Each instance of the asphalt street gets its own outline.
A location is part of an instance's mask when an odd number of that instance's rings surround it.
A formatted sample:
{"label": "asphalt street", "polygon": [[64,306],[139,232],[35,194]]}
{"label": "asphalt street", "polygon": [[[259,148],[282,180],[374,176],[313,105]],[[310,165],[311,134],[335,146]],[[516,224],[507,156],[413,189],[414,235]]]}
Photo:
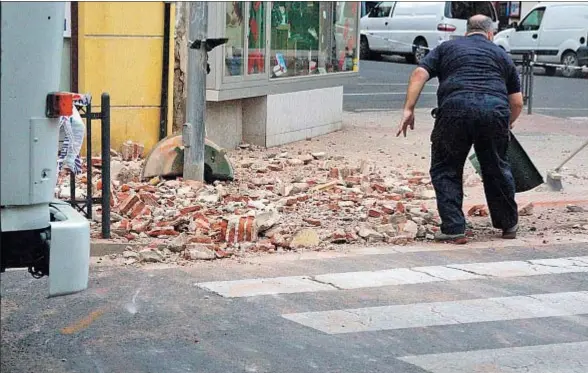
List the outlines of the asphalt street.
{"label": "asphalt street", "polygon": [[136,268],[92,266],[89,290],[71,296],[45,299],[46,279],[34,280],[25,271],[12,271],[1,275],[2,337],[0,370],[4,373],[31,372],[129,373],[138,372],[185,372],[236,373],[240,372],[301,373],[332,372],[457,373],[492,372],[541,373],[552,372],[585,373],[588,369],[588,243],[551,246],[491,248],[452,245],[363,249],[342,255],[317,253],[266,256],[243,262],[229,260],[206,263],[194,267]]}
{"label": "asphalt street", "polygon": [[[357,84],[348,85],[344,87],[344,110],[357,112],[366,111],[399,110],[403,107],[408,79],[415,66],[407,63],[402,59],[394,57],[384,57],[384,61],[360,61],[360,77]],[[561,117],[588,117],[588,77],[572,78],[567,78],[557,75],[553,77],[545,76],[542,68],[538,68],[534,78],[533,113]],[[432,108],[436,106],[436,91],[438,82],[434,79],[427,84],[419,101],[418,108]]]}

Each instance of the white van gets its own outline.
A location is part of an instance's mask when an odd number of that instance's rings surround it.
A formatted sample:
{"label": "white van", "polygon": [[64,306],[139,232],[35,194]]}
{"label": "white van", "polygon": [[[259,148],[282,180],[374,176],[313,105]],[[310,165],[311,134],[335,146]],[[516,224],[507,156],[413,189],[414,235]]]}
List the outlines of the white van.
{"label": "white van", "polygon": [[498,28],[497,14],[492,2],[487,1],[471,2],[456,1],[436,2],[380,2],[366,15],[360,21],[361,38],[360,43],[360,58],[365,59],[377,58],[380,54],[389,54],[405,56],[409,62],[418,63],[426,55],[428,51],[443,42],[465,35],[467,19],[476,14],[483,14],[489,16],[495,23],[495,27]]}
{"label": "white van", "polygon": [[[513,55],[513,59],[519,60],[521,56],[517,55],[517,51],[527,51],[536,50],[537,63],[556,64],[563,64],[562,72],[564,76],[569,77],[577,76],[579,70],[573,68],[579,66],[576,51],[588,42],[588,2],[569,2],[549,3],[539,2],[523,19],[520,23],[513,28],[502,31],[495,36],[494,42]],[[556,66],[546,66],[546,74],[551,75],[556,74]]]}

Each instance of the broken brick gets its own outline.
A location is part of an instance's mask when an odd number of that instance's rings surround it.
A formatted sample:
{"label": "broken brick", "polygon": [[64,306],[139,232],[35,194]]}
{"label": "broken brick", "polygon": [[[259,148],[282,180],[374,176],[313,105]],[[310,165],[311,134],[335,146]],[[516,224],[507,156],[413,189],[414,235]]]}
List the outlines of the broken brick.
{"label": "broken brick", "polygon": [[329,178],[334,179],[338,179],[340,177],[340,173],[338,168],[331,168],[329,172]]}
{"label": "broken brick", "polygon": [[371,186],[371,188],[381,193],[383,193],[387,191],[387,187],[385,185],[377,183],[373,183]]}
{"label": "broken brick", "polygon": [[145,204],[142,202],[140,201],[136,203],[133,208],[129,214],[129,216],[133,219],[141,215],[141,214],[145,208]]}
{"label": "broken brick", "polygon": [[378,218],[382,216],[382,212],[379,211],[375,209],[369,209],[368,212],[368,216],[374,218]]}
{"label": "broken brick", "polygon": [[212,244],[213,242],[211,237],[205,236],[197,236],[189,239],[189,242],[192,243],[208,244]]}
{"label": "broken brick", "polygon": [[489,215],[487,207],[484,205],[476,205],[471,208],[470,208],[468,212],[468,216],[473,217],[473,216],[486,217]]}
{"label": "broken brick", "polygon": [[203,208],[199,205],[195,205],[193,206],[187,207],[180,210],[180,212],[182,215],[186,215],[197,211],[199,211]]}
{"label": "broken brick", "polygon": [[141,199],[145,204],[150,206],[157,207],[159,206],[159,203],[156,197],[152,194],[148,192],[140,192],[139,195]]}
{"label": "broken brick", "polygon": [[315,226],[317,227],[322,225],[321,221],[319,219],[309,218],[303,218],[303,221],[310,225]]}
{"label": "broken brick", "polygon": [[223,219],[224,224],[223,222],[220,239],[225,242],[231,243],[244,242],[251,242],[257,240],[257,231],[254,217],[250,216],[233,216],[233,217]]}
{"label": "broken brick", "polygon": [[405,213],[406,211],[406,209],[403,203],[402,202],[398,202],[396,206],[396,211],[399,213]]}
{"label": "broken brick", "polygon": [[175,231],[174,227],[172,226],[167,226],[163,227],[160,227],[147,232],[148,235],[152,237],[165,236],[175,236],[179,235],[179,232]]}
{"label": "broken brick", "polygon": [[119,212],[124,215],[128,214],[140,200],[139,196],[135,194],[133,194],[126,198],[119,207]]}

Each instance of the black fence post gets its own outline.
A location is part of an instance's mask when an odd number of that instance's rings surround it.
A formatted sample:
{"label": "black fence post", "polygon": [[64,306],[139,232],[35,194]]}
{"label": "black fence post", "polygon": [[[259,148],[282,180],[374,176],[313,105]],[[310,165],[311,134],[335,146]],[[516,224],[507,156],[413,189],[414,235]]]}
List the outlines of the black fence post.
{"label": "black fence post", "polygon": [[111,198],[110,157],[110,97],[108,93],[103,93],[101,97],[101,127],[102,179],[102,236],[106,239],[110,238],[110,202]]}
{"label": "black fence post", "polygon": [[86,148],[87,184],[86,209],[86,215],[89,220],[92,220],[93,212],[93,192],[92,175],[93,171],[92,160],[92,110],[91,99],[86,107],[86,129],[87,133]]}
{"label": "black fence post", "polygon": [[533,96],[534,71],[535,53],[533,50],[531,53],[530,51],[529,62],[529,79],[528,100],[528,114],[530,115],[532,114]]}

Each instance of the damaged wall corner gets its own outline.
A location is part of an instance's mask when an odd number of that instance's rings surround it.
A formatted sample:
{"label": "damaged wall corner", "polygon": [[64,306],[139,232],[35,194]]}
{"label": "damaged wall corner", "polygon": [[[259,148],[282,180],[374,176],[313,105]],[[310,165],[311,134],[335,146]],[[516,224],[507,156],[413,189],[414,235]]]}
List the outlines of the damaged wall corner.
{"label": "damaged wall corner", "polygon": [[174,134],[180,132],[185,121],[186,115],[187,85],[188,48],[187,33],[187,20],[189,12],[189,2],[177,2],[176,7],[174,42],[175,46],[174,51],[173,103],[173,125],[172,129]]}

